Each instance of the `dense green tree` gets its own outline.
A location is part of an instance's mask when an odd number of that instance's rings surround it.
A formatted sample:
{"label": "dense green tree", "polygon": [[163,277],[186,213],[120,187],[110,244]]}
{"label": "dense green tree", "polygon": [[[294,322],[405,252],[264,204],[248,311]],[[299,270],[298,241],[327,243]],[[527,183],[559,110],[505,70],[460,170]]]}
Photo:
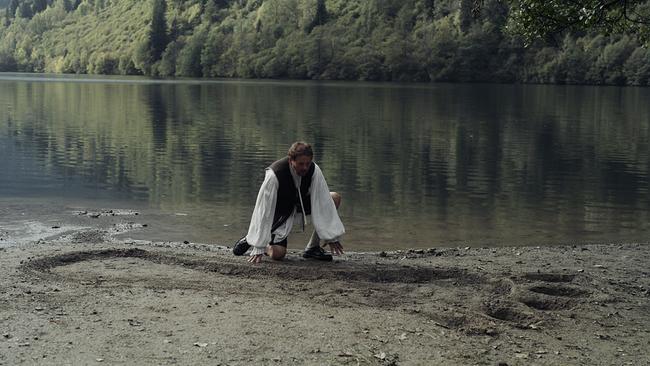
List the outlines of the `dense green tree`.
{"label": "dense green tree", "polygon": [[30,4],[26,2],[21,2],[18,8],[17,15],[17,16],[21,18],[30,18],[33,16],[33,12],[32,7]]}
{"label": "dense green tree", "polygon": [[150,51],[152,60],[155,61],[160,59],[168,43],[166,17],[166,0],[152,0],[153,2],[151,22],[149,34]]}
{"label": "dense green tree", "polygon": [[475,23],[460,39],[457,56],[458,60],[458,79],[462,81],[485,81],[490,80],[494,68],[492,64],[490,54],[499,48],[499,38],[495,29],[488,23],[481,24]]}
{"label": "dense green tree", "polygon": [[136,75],[139,73],[138,72],[132,59],[129,55],[121,55],[119,58],[117,68],[118,73],[122,75]]}
{"label": "dense green tree", "polygon": [[208,33],[204,47],[201,52],[202,75],[210,77],[218,77],[227,76],[224,70],[225,66],[222,57],[225,51],[229,48],[232,38],[230,34],[224,33],[222,29],[214,27]]}
{"label": "dense green tree", "polygon": [[596,61],[596,67],[600,73],[602,83],[611,84],[624,84],[625,82],[623,67],[626,61],[630,56],[636,47],[635,46],[628,37],[624,36],[617,41],[606,45],[602,52]]}
{"label": "dense green tree", "polygon": [[183,48],[183,43],[179,41],[171,41],[168,45],[160,60],[157,65],[157,74],[163,77],[176,76],[176,65],[178,57],[180,52]]}
{"label": "dense green tree", "polygon": [[327,22],[328,14],[326,7],[325,0],[316,0],[316,8],[312,20],[307,24],[306,29],[307,33],[311,33],[311,32],[315,27],[324,25]]}
{"label": "dense green tree", "polygon": [[603,52],[605,47],[610,43],[610,37],[603,35],[599,35],[580,44],[584,44],[584,50],[586,59],[585,64],[589,66],[585,76],[585,82],[591,84],[598,84],[602,83],[602,72],[601,68],[596,61]]}
{"label": "dense green tree", "polygon": [[[650,41],[650,6],[646,0],[575,0],[571,1],[559,0],[510,0],[512,8],[510,14],[511,20],[509,26],[510,30],[525,37],[530,40],[561,34],[567,31],[599,31],[607,34],[618,33],[625,33],[634,35],[645,42]],[[473,0],[479,5],[484,1],[481,0]]]}
{"label": "dense green tree", "polygon": [[104,8],[105,4],[104,0],[94,0],[94,4],[93,8],[94,12],[95,15],[99,15],[99,14],[103,8]]}
{"label": "dense green tree", "polygon": [[47,8],[48,2],[47,4],[47,0],[31,0],[33,1],[32,6],[32,11],[34,15],[43,11]]}
{"label": "dense green tree", "polygon": [[623,67],[624,76],[629,84],[641,86],[650,85],[650,50],[643,48],[636,48],[627,60]]}
{"label": "dense green tree", "polygon": [[459,24],[461,32],[465,32],[468,31],[474,19],[474,14],[473,16],[472,11],[474,0],[460,0],[459,19]]}
{"label": "dense green tree", "polygon": [[114,54],[101,52],[102,53],[93,53],[90,58],[88,64],[88,72],[96,74],[118,74],[118,64],[119,60],[113,55]]}
{"label": "dense green tree", "polygon": [[427,18],[433,18],[435,15],[435,0],[423,0],[423,6],[424,14],[425,14]]}
{"label": "dense green tree", "polygon": [[146,75],[152,75],[152,64],[151,56],[150,43],[148,39],[143,40],[135,44],[133,52],[133,57],[132,59],[136,68]]}
{"label": "dense green tree", "polygon": [[205,4],[204,9],[202,13],[202,21],[205,23],[211,24],[218,20],[218,6],[215,1],[211,0],[207,0]]}
{"label": "dense green tree", "polygon": [[[369,49],[361,49],[358,55],[358,65],[357,69],[360,80],[369,81],[377,81],[386,80],[386,75],[387,73],[386,66],[383,61],[384,56],[378,49],[367,48]],[[351,57],[349,61],[353,62],[354,58]],[[355,54],[348,54],[349,57]]]}
{"label": "dense green tree", "polygon": [[427,70],[429,77],[432,81],[456,81],[458,76],[457,72],[459,60],[457,56],[460,38],[458,29],[452,16],[448,16],[435,21],[435,30],[434,30],[430,48],[426,56],[427,62]]}
{"label": "dense green tree", "polygon": [[15,71],[17,68],[17,64],[13,56],[10,52],[8,52],[5,50],[0,50],[0,72]]}
{"label": "dense green tree", "polygon": [[202,76],[201,54],[204,47],[206,36],[205,31],[199,31],[191,37],[186,44],[178,53],[177,59],[176,74],[178,76],[198,77]]}
{"label": "dense green tree", "polygon": [[577,40],[570,36],[566,36],[562,51],[557,59],[555,80],[560,83],[573,84],[581,84],[586,82],[586,70],[588,70],[589,62],[589,57],[585,52],[582,40]]}
{"label": "dense green tree", "polygon": [[61,3],[63,7],[66,12],[70,12],[70,11],[74,10],[74,6],[71,0],[56,0]]}
{"label": "dense green tree", "polygon": [[320,79],[320,77],[327,65],[332,61],[333,55],[329,36],[321,27],[312,31],[312,33],[303,41],[297,43],[301,45],[302,50],[299,52],[304,56],[297,62],[295,62],[299,56],[294,54],[294,60],[293,64],[304,64],[307,71],[307,75],[302,74],[302,78],[307,77],[314,79]]}
{"label": "dense green tree", "polygon": [[10,0],[9,4],[7,8],[7,13],[10,18],[14,18],[18,9],[20,5],[19,0]]}
{"label": "dense green tree", "polygon": [[385,59],[384,63],[388,65],[386,69],[388,79],[394,81],[424,81],[428,80],[428,76],[424,70],[418,65],[415,57],[414,46],[411,42],[402,38],[399,34],[396,34],[387,39],[386,46],[383,52]]}

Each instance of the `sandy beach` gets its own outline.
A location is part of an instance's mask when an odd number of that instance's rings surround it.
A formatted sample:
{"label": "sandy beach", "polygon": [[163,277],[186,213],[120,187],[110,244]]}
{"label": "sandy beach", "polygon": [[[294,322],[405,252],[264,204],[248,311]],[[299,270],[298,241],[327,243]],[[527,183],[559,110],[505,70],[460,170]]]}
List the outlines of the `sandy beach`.
{"label": "sandy beach", "polygon": [[[646,243],[544,247],[467,248],[439,248],[367,253],[348,253],[327,264],[302,259],[299,250],[292,250],[285,261],[251,265],[222,245],[134,240],[117,235],[140,224],[119,222],[108,226],[69,230],[53,236],[15,245],[5,245],[0,251],[0,365],[92,365],[96,364],[153,365],[526,365],[650,365],[650,246]],[[0,239],[8,241],[6,231]]]}

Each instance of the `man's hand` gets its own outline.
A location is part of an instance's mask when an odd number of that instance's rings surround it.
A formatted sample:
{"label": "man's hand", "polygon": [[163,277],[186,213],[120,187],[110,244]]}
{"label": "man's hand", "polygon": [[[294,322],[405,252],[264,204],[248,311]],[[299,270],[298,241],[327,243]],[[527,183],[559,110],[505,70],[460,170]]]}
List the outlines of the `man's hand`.
{"label": "man's hand", "polygon": [[337,241],[333,242],[329,242],[324,244],[324,246],[329,245],[330,247],[331,253],[334,255],[340,255],[344,253],[342,245]]}
{"label": "man's hand", "polygon": [[263,254],[258,254],[260,255],[253,255],[249,257],[248,262],[253,263],[261,263],[262,261]]}

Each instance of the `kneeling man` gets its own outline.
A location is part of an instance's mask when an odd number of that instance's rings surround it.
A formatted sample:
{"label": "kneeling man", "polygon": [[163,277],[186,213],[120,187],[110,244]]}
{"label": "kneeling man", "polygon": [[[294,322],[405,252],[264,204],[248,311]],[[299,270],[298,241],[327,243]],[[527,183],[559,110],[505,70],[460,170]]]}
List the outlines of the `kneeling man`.
{"label": "kneeling man", "polygon": [[289,149],[288,156],[271,164],[266,170],[265,178],[258,194],[247,235],[238,241],[233,249],[233,253],[239,257],[252,248],[248,262],[259,263],[265,253],[276,261],[285,258],[287,247],[287,238],[296,221],[304,227],[310,216],[314,227],[314,231],[303,254],[304,258],[331,261],[333,256],[323,250],[320,244],[321,239],[330,247],[332,254],[339,255],[344,252],[339,238],[345,233],[344,227],[338,215],[337,209],[341,201],[341,196],[335,192],[330,192],[321,170],[313,161],[313,151],[309,144],[302,142],[296,142]]}

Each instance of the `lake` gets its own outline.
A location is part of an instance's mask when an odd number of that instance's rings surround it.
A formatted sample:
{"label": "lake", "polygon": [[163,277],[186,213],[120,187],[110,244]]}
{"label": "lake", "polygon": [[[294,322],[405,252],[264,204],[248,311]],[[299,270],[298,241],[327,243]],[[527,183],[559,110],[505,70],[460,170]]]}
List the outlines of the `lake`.
{"label": "lake", "polygon": [[[59,215],[71,215],[75,207],[139,209],[148,228],[129,236],[157,240],[182,240],[229,245],[245,233],[265,167],[285,154],[292,141],[303,140],[314,144],[316,162],[321,166],[331,189],[344,195],[340,212],[347,231],[343,243],[350,250],[375,250],[453,246],[547,245],[574,243],[647,241],[650,233],[649,157],[650,125],[650,88],[468,84],[412,84],[288,81],[210,80],[154,80],[120,77],[0,74],[0,199],[0,214],[42,205],[61,208]],[[290,237],[290,248],[302,248],[307,234]]]}

